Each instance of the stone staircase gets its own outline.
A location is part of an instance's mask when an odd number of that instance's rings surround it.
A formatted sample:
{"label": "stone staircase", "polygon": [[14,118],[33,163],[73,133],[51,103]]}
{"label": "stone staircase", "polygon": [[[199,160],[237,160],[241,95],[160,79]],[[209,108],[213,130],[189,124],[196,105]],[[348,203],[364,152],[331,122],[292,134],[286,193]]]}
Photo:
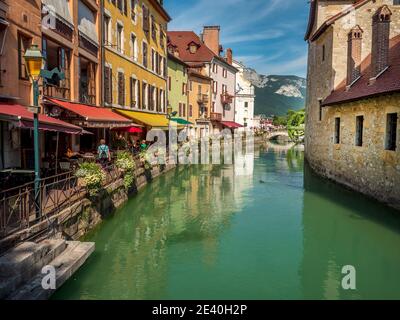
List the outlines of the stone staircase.
{"label": "stone staircase", "polygon": [[42,287],[42,280],[48,273],[42,274],[42,268],[49,265],[54,267],[56,272],[56,290],[80,268],[95,249],[95,243],[85,243],[77,241],[68,241],[57,239],[55,240],[46,240],[39,243],[29,242],[25,242],[5,253],[0,259],[0,299],[19,300],[42,300],[47,299],[56,291],[51,289],[47,290]]}

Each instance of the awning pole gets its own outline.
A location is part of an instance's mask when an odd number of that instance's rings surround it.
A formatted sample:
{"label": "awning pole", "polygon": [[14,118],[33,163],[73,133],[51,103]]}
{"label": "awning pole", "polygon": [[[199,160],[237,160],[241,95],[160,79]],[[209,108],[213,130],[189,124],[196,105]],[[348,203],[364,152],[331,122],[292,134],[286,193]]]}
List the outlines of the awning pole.
{"label": "awning pole", "polygon": [[57,134],[56,149],[56,164],[55,173],[57,176],[58,170],[58,157],[59,141],[59,133],[57,130]]}

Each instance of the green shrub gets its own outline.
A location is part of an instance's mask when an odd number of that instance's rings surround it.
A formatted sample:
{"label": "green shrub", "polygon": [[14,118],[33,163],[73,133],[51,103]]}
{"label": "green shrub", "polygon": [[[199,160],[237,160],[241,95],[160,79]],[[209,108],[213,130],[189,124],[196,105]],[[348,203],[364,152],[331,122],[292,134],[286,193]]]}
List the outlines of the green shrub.
{"label": "green shrub", "polygon": [[121,152],[117,154],[116,167],[122,171],[123,173],[124,187],[129,190],[132,186],[136,179],[136,165],[134,160],[132,156],[129,152]]}
{"label": "green shrub", "polygon": [[105,173],[100,166],[95,163],[85,162],[79,165],[79,169],[75,172],[76,177],[83,179],[84,182],[88,190],[90,196],[94,196],[98,194],[106,177]]}

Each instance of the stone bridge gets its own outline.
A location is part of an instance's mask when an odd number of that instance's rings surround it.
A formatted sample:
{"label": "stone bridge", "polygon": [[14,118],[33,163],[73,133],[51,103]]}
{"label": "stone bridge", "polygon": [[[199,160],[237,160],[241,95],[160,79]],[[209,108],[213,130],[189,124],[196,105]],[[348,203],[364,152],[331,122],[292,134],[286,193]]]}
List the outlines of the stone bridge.
{"label": "stone bridge", "polygon": [[289,137],[288,131],[286,130],[275,130],[277,131],[272,131],[265,134],[265,138],[266,140],[270,140],[276,137],[281,136]]}

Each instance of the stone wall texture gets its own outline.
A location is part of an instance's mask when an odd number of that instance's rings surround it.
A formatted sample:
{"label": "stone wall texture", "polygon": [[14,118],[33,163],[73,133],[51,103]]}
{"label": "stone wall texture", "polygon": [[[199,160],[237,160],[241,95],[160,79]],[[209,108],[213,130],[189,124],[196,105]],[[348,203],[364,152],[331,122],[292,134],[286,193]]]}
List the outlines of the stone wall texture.
{"label": "stone wall texture", "polygon": [[[358,25],[363,29],[362,47],[362,61],[371,53],[372,33],[372,19],[377,9],[386,4],[392,12],[390,38],[400,34],[400,5],[393,5],[393,0],[375,0],[368,3],[335,22],[315,41],[309,43],[308,68],[308,90],[306,106],[307,113],[305,146],[306,158],[313,169],[320,174],[400,209],[400,94],[387,95],[329,107],[320,108],[320,102],[330,95],[332,91],[345,81],[347,76],[348,42],[348,35],[351,29]],[[397,147],[396,151],[385,151],[386,118],[388,113],[398,113],[398,120]],[[332,15],[339,12],[340,7],[333,5],[329,9],[329,4],[335,1],[320,1],[323,11],[319,7],[317,21],[314,30],[322,23],[327,11]],[[364,115],[364,142],[362,147],[355,147],[356,116]],[[341,117],[341,140],[339,145],[334,143],[335,117]],[[325,59],[322,59],[323,45],[325,49]]]}

